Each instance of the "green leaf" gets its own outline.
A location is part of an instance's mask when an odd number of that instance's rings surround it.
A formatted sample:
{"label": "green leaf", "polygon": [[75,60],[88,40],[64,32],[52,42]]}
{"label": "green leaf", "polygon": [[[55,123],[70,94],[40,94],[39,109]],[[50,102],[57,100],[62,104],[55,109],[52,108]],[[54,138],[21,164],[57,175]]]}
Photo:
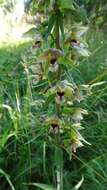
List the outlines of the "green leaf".
{"label": "green leaf", "polygon": [[72,0],[57,0],[59,1],[59,5],[61,8],[62,9],[72,9],[70,10],[74,9],[73,2]]}
{"label": "green leaf", "polygon": [[50,94],[46,100],[44,107],[50,106],[49,105],[53,100],[54,102],[55,96],[56,95],[52,94],[51,95]]}
{"label": "green leaf", "polygon": [[58,60],[61,64],[62,63],[66,65],[70,65],[72,68],[74,65],[74,64],[72,60],[70,60],[67,56],[63,56],[58,59]]}
{"label": "green leaf", "polygon": [[65,106],[64,105],[63,112],[66,114],[70,114],[71,112],[71,106],[70,108]]}
{"label": "green leaf", "polygon": [[85,23],[88,21],[87,14],[83,8],[76,8],[78,9],[73,9],[71,13],[70,11],[69,14],[70,12],[69,17],[70,19],[70,14],[72,15],[71,18],[73,21],[77,22],[81,22],[81,21]]}
{"label": "green leaf", "polygon": [[86,10],[83,8],[79,8],[78,11],[78,13],[82,22],[87,22],[88,20]]}
{"label": "green leaf", "polygon": [[37,28],[35,27],[31,27],[33,28],[30,28],[27,32],[23,33],[23,37],[32,37],[32,38],[36,36]]}
{"label": "green leaf", "polygon": [[97,82],[92,84],[91,87],[92,88],[97,86],[102,85],[106,83],[106,81],[100,81],[102,82]]}
{"label": "green leaf", "polygon": [[63,40],[64,38],[64,28],[63,15],[60,11],[57,16],[58,20],[61,33]]}
{"label": "green leaf", "polygon": [[37,7],[39,11],[43,12],[44,11],[45,1],[43,0],[39,0],[38,3],[35,3],[35,0],[34,3],[34,7],[35,5],[36,4],[37,4],[36,7]]}
{"label": "green leaf", "polygon": [[51,31],[54,26],[55,20],[55,14],[53,12],[50,16],[48,24],[48,28],[46,32],[46,37],[45,35],[46,38],[50,35]]}
{"label": "green leaf", "polygon": [[84,180],[84,179],[83,175],[82,178],[77,184],[74,188],[71,189],[73,190],[78,190],[81,186]]}
{"label": "green leaf", "polygon": [[44,190],[55,190],[57,189],[49,185],[40,183],[27,183],[29,184],[23,183],[26,185],[32,185],[40,188]]}
{"label": "green leaf", "polygon": [[1,169],[0,170],[0,174],[2,174],[6,179],[10,186],[12,190],[16,190],[15,189],[12,183],[9,178],[8,174],[6,173]]}

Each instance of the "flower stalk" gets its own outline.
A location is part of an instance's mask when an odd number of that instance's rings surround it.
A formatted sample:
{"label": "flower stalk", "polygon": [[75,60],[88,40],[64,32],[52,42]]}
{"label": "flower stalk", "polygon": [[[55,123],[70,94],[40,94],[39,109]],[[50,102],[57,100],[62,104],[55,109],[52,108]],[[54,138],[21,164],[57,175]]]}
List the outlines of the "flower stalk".
{"label": "flower stalk", "polygon": [[[56,158],[57,156],[56,165],[56,179],[57,177],[56,182],[57,182],[56,186],[57,190],[62,190],[63,188],[63,155],[62,151],[59,147],[55,147],[55,153],[57,154]],[[60,20],[56,19],[55,28],[55,44],[57,49],[61,49],[60,42],[60,30],[59,21]],[[56,101],[56,109],[57,115],[60,119],[61,114],[61,110],[60,103],[59,105]],[[56,136],[57,146],[59,146],[61,140],[60,137],[60,130],[59,130],[57,135]],[[55,1],[54,10],[56,14],[57,19],[58,17],[58,11],[59,13],[58,7],[56,2]],[[61,69],[59,66],[58,71],[58,78],[60,81]]]}

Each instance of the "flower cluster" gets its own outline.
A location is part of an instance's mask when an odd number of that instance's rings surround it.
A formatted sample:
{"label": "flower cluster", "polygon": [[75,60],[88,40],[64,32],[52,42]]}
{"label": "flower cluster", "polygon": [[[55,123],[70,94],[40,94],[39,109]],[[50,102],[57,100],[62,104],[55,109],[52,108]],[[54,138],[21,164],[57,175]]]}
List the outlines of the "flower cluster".
{"label": "flower cluster", "polygon": [[[89,56],[89,52],[85,43],[82,42],[82,38],[83,34],[87,31],[87,27],[74,27],[69,37],[64,41],[68,46],[68,52],[65,52],[59,49],[55,48],[48,48],[42,51],[42,40],[36,40],[32,47],[32,51],[35,57],[35,64],[29,66],[29,68],[32,72],[33,78],[33,84],[37,84],[43,80],[48,81],[48,85],[45,91],[44,96],[47,103],[49,101],[48,105],[49,109],[51,106],[51,114],[47,112],[45,116],[44,122],[42,124],[46,129],[48,135],[53,137],[60,134],[61,137],[60,142],[60,146],[63,145],[62,147],[68,152],[68,147],[70,147],[70,152],[76,152],[76,149],[84,145],[83,143],[89,144],[82,136],[80,133],[80,130],[83,129],[82,124],[83,116],[89,113],[84,109],[82,107],[80,103],[84,101],[85,98],[91,94],[92,86],[90,85],[78,85],[66,79],[65,74],[65,68],[62,67],[67,65],[67,69],[71,68],[70,62],[66,64],[69,59],[67,56],[70,49],[72,55],[85,56]],[[66,63],[64,62],[66,59]]]}

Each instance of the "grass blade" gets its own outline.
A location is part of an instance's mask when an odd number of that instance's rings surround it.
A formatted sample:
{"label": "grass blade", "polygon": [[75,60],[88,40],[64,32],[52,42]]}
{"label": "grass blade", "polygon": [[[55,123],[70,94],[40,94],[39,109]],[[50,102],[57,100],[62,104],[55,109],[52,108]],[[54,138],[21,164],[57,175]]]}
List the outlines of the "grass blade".
{"label": "grass blade", "polygon": [[16,190],[15,189],[12,183],[9,178],[8,174],[6,173],[1,169],[0,170],[0,174],[2,174],[6,179],[10,186],[12,190]]}

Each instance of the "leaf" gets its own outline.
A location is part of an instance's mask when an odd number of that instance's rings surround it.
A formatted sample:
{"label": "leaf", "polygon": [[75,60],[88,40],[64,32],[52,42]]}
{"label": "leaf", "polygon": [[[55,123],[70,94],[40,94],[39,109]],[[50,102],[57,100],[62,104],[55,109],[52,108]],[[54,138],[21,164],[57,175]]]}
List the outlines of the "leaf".
{"label": "leaf", "polygon": [[[37,6],[38,10],[42,12],[43,10],[44,12],[45,1],[43,0],[39,0],[36,6]],[[34,6],[36,4],[34,0]]]}
{"label": "leaf", "polygon": [[1,105],[0,106],[1,107],[2,107],[7,109],[12,120],[14,119],[14,116],[12,108],[8,105],[4,104],[3,104]]}
{"label": "leaf", "polygon": [[64,38],[64,28],[63,15],[60,11],[57,16],[58,20],[61,33],[63,40]]}
{"label": "leaf", "polygon": [[69,156],[69,160],[72,160],[72,147],[71,146],[67,146],[65,149]]}
{"label": "leaf", "polygon": [[56,95],[52,94],[51,95],[50,94],[46,100],[44,107],[47,107],[52,101],[53,103],[54,98],[55,100],[55,96]]}
{"label": "leaf", "polygon": [[47,29],[45,38],[47,39],[49,35],[50,34],[53,27],[54,27],[55,19],[55,14],[53,12],[50,16],[48,24],[48,29]]}
{"label": "leaf", "polygon": [[74,66],[74,62],[71,60],[66,56],[61,56],[63,57],[59,57],[58,61],[65,65],[70,65],[72,68]]}
{"label": "leaf", "polygon": [[46,142],[44,140],[43,145],[43,170],[45,174],[47,173],[46,170]]}
{"label": "leaf", "polygon": [[57,189],[49,185],[40,183],[23,183],[26,185],[32,185],[40,188],[46,190],[55,190]]}
{"label": "leaf", "polygon": [[58,0],[59,2],[60,7],[63,9],[72,9],[70,10],[74,9],[73,2],[72,0]]}
{"label": "leaf", "polygon": [[0,170],[0,174],[2,174],[6,179],[10,186],[12,190],[16,190],[15,189],[12,183],[9,178],[8,174],[6,173],[1,169]]}
{"label": "leaf", "polygon": [[71,112],[71,106],[70,108],[65,106],[63,109],[63,112],[66,114],[70,114]]}
{"label": "leaf", "polygon": [[23,37],[32,37],[32,38],[36,36],[37,28],[35,27],[30,28],[27,32],[25,32],[23,33]]}
{"label": "leaf", "polygon": [[91,89],[92,88],[96,86],[102,85],[106,83],[106,81],[100,81],[102,82],[98,82],[91,85]]}
{"label": "leaf", "polygon": [[81,11],[83,10],[77,9],[73,9],[72,11],[69,15],[70,17],[70,14],[72,15],[71,19],[76,22],[82,22],[80,21],[84,22],[87,22],[88,19],[85,17],[88,16],[84,14],[86,13]]}
{"label": "leaf", "polygon": [[82,7],[81,6],[78,10],[78,13],[82,22],[84,22],[84,23],[88,21],[86,10]]}
{"label": "leaf", "polygon": [[81,186],[84,180],[84,179],[83,175],[82,178],[77,184],[77,186],[76,184],[74,188],[71,189],[74,190],[78,190]]}

